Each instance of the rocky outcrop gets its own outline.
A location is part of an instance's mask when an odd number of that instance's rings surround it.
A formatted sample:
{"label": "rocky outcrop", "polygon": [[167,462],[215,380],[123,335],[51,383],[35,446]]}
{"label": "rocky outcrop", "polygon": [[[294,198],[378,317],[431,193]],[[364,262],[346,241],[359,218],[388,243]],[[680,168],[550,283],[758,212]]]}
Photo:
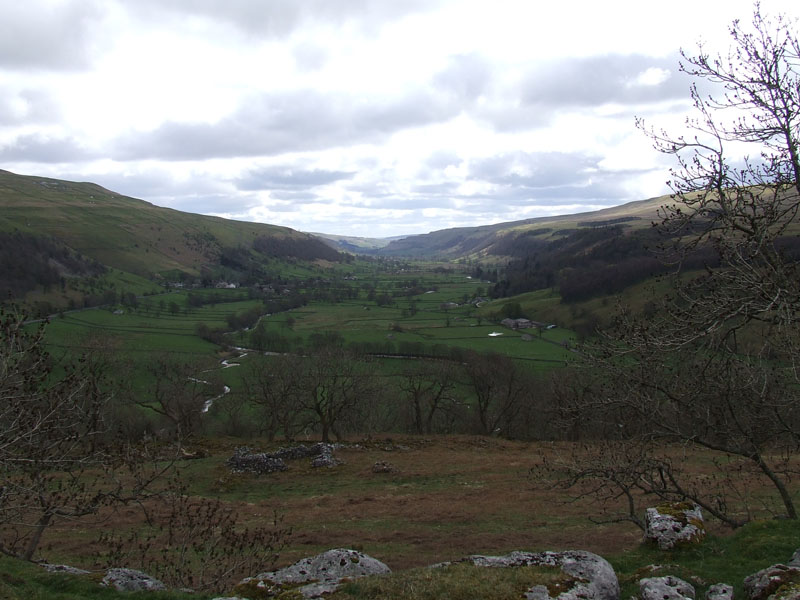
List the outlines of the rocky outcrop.
{"label": "rocky outcrop", "polygon": [[108,570],[105,576],[101,581],[101,585],[114,588],[119,591],[129,592],[142,591],[162,591],[167,589],[165,585],[157,579],[137,570],[124,568],[113,568]]}
{"label": "rocky outcrop", "polygon": [[258,474],[263,474],[275,472],[285,471],[289,468],[281,458],[276,458],[266,453],[253,453],[248,447],[240,447],[235,449],[234,454],[226,463],[232,472],[246,472]]}
{"label": "rocky outcrop", "polygon": [[701,510],[698,506],[691,503],[671,503],[652,508],[648,508],[646,512],[644,540],[657,544],[660,549],[665,550],[671,549],[678,545],[698,543],[705,537],[705,527]]}
{"label": "rocky outcrop", "polygon": [[570,578],[571,588],[552,593],[547,587],[539,585],[529,589],[524,598],[531,600],[545,600],[556,597],[560,600],[618,600],[620,592],[618,580],[610,563],[598,555],[585,551],[566,551],[533,553],[527,552],[513,552],[504,556],[491,556],[475,555],[465,558],[462,562],[470,562],[476,566],[501,568],[527,566],[542,566],[558,568]]}
{"label": "rocky outcrop", "polygon": [[309,446],[301,445],[280,449],[272,453],[260,453],[252,452],[250,448],[244,447],[236,448],[234,454],[226,463],[232,472],[246,472],[261,474],[284,471],[289,469],[285,461],[307,458],[313,458],[311,467],[330,467],[338,465],[343,462],[333,457],[334,445],[320,442]]}
{"label": "rocky outcrop", "polygon": [[693,586],[680,578],[669,575],[662,577],[656,577],[641,579],[639,583],[641,600],[695,600],[695,590]]}
{"label": "rocky outcrop", "polygon": [[65,573],[75,575],[81,575],[90,574],[90,571],[85,570],[70,566],[66,565],[57,565],[44,563],[40,566],[49,572],[54,573]]}
{"label": "rocky outcrop", "polygon": [[290,566],[276,571],[262,573],[253,577],[244,579],[235,589],[235,593],[248,597],[248,593],[262,597],[279,594],[286,589],[296,589],[305,599],[318,598],[324,594],[331,593],[337,589],[343,579],[354,579],[370,575],[388,574],[390,570],[384,563],[358,551],[340,548],[327,551],[313,557],[305,558]]}
{"label": "rocky outcrop", "polygon": [[766,600],[771,597],[775,600],[786,600],[800,598],[800,568],[782,564],[775,564],[745,578],[744,583],[744,589],[750,600]]}
{"label": "rocky outcrop", "polygon": [[720,583],[709,586],[706,592],[705,597],[706,600],[733,600],[734,596],[734,590],[732,586],[724,583]]}

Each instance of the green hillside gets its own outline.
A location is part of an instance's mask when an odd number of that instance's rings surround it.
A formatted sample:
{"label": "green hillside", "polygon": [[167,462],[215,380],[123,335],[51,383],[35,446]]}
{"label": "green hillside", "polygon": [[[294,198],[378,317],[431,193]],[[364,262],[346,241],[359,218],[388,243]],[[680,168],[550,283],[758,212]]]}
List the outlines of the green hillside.
{"label": "green hillside", "polygon": [[19,232],[52,237],[84,256],[93,259],[106,266],[145,276],[177,270],[192,275],[198,275],[203,267],[229,266],[244,268],[241,250],[248,254],[256,248],[260,258],[278,258],[295,257],[307,260],[338,260],[340,255],[312,236],[283,227],[257,223],[243,222],[193,214],[156,206],[147,202],[121,195],[92,183],[78,183],[33,176],[23,176],[0,170],[0,232]]}
{"label": "green hillside", "polygon": [[649,228],[652,222],[658,219],[658,208],[670,201],[669,196],[662,196],[601,210],[570,215],[536,218],[475,227],[454,228],[436,231],[427,234],[411,236],[390,242],[387,246],[376,251],[378,255],[454,259],[463,257],[478,258],[507,256],[506,247],[516,238],[522,236],[534,236],[543,241],[554,241],[577,229],[586,229],[618,224],[629,230],[640,230]]}

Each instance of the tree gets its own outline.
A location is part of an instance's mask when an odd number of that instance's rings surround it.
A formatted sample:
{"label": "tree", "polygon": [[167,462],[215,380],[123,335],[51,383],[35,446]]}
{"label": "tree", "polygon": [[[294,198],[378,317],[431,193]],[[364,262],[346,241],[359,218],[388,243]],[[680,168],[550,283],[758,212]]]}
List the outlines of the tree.
{"label": "tree", "polygon": [[[701,45],[696,57],[684,53],[681,70],[720,92],[706,95],[694,84],[690,91],[697,117],[686,122],[693,135],[679,136],[644,128],[659,150],[678,159],[672,174],[672,203],[662,208],[661,232],[668,241],[662,248],[662,258],[675,267],[672,293],[651,316],[643,319],[622,310],[615,327],[605,332],[600,342],[586,349],[587,363],[600,374],[562,407],[583,422],[594,420],[593,428],[638,446],[638,450],[616,453],[636,460],[618,462],[611,473],[630,468],[645,480],[648,473],[660,473],[647,490],[662,497],[691,499],[732,526],[739,525],[754,516],[748,504],[732,505],[731,486],[744,470],[771,483],[777,495],[772,511],[790,518],[798,518],[790,484],[800,440],[800,396],[798,388],[798,316],[800,309],[800,256],[795,236],[800,195],[800,46],[788,19],[763,17],[757,3],[750,30],[737,21],[731,26],[732,48],[725,57],[709,55]],[[725,485],[713,490],[699,482],[685,482],[659,445],[667,439],[715,453]],[[741,159],[735,153],[747,146],[754,151]],[[702,271],[688,269],[699,261],[706,262]],[[595,466],[589,465],[574,474],[589,473]]]}
{"label": "tree", "polygon": [[283,355],[272,357],[255,357],[244,366],[245,374],[242,380],[247,398],[261,408],[262,416],[260,428],[268,437],[271,442],[277,434],[282,433],[286,440],[292,441],[304,425],[300,419],[302,410],[299,397],[300,391],[297,369],[298,358],[290,355]]}
{"label": "tree", "polygon": [[500,433],[507,435],[526,404],[529,403],[532,390],[532,381],[512,359],[504,355],[496,354],[482,354],[471,352],[466,355],[466,372],[468,384],[474,392],[477,422],[476,427],[479,432],[486,435]]}
{"label": "tree", "polygon": [[154,356],[147,368],[152,382],[147,394],[143,395],[133,393],[132,402],[164,417],[170,424],[177,438],[189,436],[200,427],[203,413],[208,401],[223,392],[220,383],[200,378],[216,379],[208,374],[213,365],[205,361],[188,362],[166,354]]}
{"label": "tree", "polygon": [[300,407],[308,414],[312,416],[314,424],[319,427],[322,442],[329,442],[331,434],[341,439],[342,425],[357,418],[360,409],[373,393],[373,377],[366,358],[354,355],[335,345],[326,345],[302,360],[296,369],[300,389],[298,397]]}
{"label": "tree", "polygon": [[97,514],[101,508],[141,497],[160,469],[149,474],[139,469],[145,461],[139,461],[130,448],[114,439],[106,416],[111,397],[103,380],[103,362],[85,357],[78,362],[58,366],[44,348],[44,326],[34,330],[25,328],[23,319],[19,315],[0,312],[0,552],[28,560],[33,558],[48,527],[59,521],[77,519]]}
{"label": "tree", "polygon": [[439,360],[426,360],[424,361],[411,361],[411,365],[404,371],[400,386],[409,407],[414,431],[419,434],[433,433],[442,429],[441,418],[448,418],[451,422],[461,405],[454,395],[457,382],[457,374],[453,364],[447,361]]}

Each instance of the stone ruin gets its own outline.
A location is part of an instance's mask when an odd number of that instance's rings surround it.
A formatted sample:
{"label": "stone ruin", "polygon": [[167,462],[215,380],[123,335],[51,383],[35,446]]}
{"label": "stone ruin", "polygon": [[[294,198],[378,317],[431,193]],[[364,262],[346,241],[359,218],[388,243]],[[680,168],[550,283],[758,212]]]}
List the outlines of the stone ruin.
{"label": "stone ruin", "polygon": [[312,458],[311,466],[316,468],[323,467],[332,467],[342,463],[332,455],[336,447],[332,444],[320,442],[309,446],[304,445],[282,448],[272,453],[254,452],[249,447],[242,447],[236,448],[233,455],[226,463],[232,472],[240,473],[244,472],[262,474],[285,471],[289,468],[285,461]]}

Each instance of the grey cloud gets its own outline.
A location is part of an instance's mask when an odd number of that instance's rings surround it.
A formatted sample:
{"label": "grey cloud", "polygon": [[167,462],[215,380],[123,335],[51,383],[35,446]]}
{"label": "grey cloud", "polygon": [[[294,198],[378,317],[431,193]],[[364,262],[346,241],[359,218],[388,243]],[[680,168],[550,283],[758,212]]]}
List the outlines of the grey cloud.
{"label": "grey cloud", "polygon": [[442,71],[435,76],[433,82],[439,88],[465,100],[473,100],[482,95],[489,87],[492,79],[491,68],[484,58],[477,54],[454,56],[450,58],[450,64]]}
{"label": "grey cloud", "polygon": [[186,160],[219,157],[235,157],[282,154],[287,152],[317,150],[353,143],[379,140],[396,131],[443,120],[452,116],[454,108],[427,93],[417,92],[398,99],[369,102],[346,96],[333,97],[308,90],[264,95],[246,102],[238,111],[214,124],[168,122],[150,133],[132,134],[117,141],[112,154],[119,160],[154,158],[168,160]]}
{"label": "grey cloud", "polygon": [[293,50],[293,54],[296,64],[301,71],[315,71],[321,69],[326,63],[328,58],[325,49],[321,46],[310,43],[303,43],[296,46]]}
{"label": "grey cloud", "polygon": [[44,92],[39,90],[24,89],[19,91],[13,90],[7,87],[0,87],[0,125],[9,125],[39,123],[52,123],[58,120],[60,110],[51,96]]}
{"label": "grey cloud", "polygon": [[429,168],[435,170],[443,170],[450,166],[457,166],[461,164],[462,160],[456,153],[443,151],[440,150],[433,153],[425,160],[425,165]]}
{"label": "grey cloud", "polygon": [[587,155],[579,153],[568,153],[550,152],[528,153],[519,152],[510,154],[499,155],[474,161],[470,164],[469,175],[470,179],[484,180],[495,184],[534,188],[542,188],[565,185],[587,178],[587,173],[597,169],[601,157]]}
{"label": "grey cloud", "polygon": [[37,0],[3,2],[0,24],[0,68],[13,69],[37,69],[70,70],[81,69],[89,65],[91,52],[98,37],[97,32],[103,29],[98,25],[104,15],[102,3],[97,0],[77,0],[55,3]]}
{"label": "grey cloud", "polygon": [[35,133],[35,134],[20,135],[10,144],[0,149],[0,160],[12,162],[60,163],[87,161],[97,157],[95,153],[85,148],[72,138],[60,136],[50,137],[44,134]]}
{"label": "grey cloud", "polygon": [[[682,76],[678,76],[678,57],[656,58],[640,55],[607,55],[603,56],[564,60],[549,64],[545,69],[529,73],[523,84],[521,97],[525,104],[561,107],[566,106],[595,106],[611,102],[630,104],[658,102],[687,96],[687,85]],[[651,68],[661,69],[669,72],[669,77],[662,82],[652,85],[636,84],[637,78]]]}
{"label": "grey cloud", "polygon": [[270,0],[266,2],[255,2],[251,0],[227,0],[223,3],[216,0],[172,0],[166,3],[161,0],[139,0],[129,8],[148,18],[162,18],[165,10],[171,11],[178,17],[189,15],[205,17],[220,22],[224,22],[250,35],[277,37],[286,37],[298,28],[308,23],[321,22],[339,25],[351,21],[359,21],[366,32],[374,31],[381,23],[421,11],[432,10],[439,3],[429,0],[405,0],[401,3],[394,0],[322,0]]}
{"label": "grey cloud", "polygon": [[270,197],[279,200],[290,202],[297,204],[306,204],[324,202],[329,202],[322,199],[323,197],[313,192],[301,190],[277,190],[270,193]]}
{"label": "grey cloud", "polygon": [[356,174],[351,172],[316,169],[307,170],[295,167],[270,167],[252,170],[243,177],[234,181],[237,188],[243,190],[268,190],[277,188],[314,187],[331,184],[337,181],[350,179]]}

